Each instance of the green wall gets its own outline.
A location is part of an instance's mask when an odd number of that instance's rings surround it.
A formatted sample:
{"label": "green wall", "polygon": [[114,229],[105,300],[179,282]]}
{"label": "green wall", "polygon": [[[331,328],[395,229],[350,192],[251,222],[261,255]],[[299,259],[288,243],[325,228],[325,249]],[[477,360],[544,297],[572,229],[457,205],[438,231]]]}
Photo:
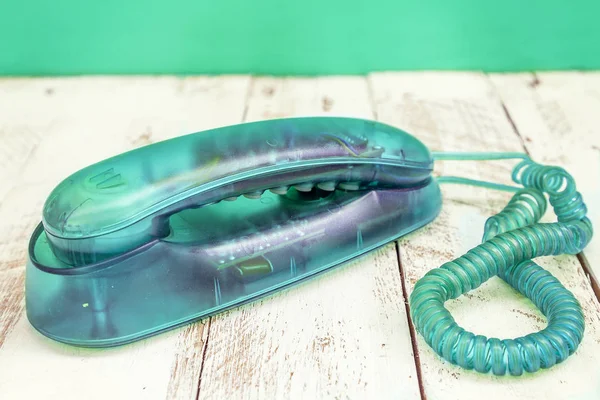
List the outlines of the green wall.
{"label": "green wall", "polygon": [[377,70],[430,69],[482,69],[488,71],[563,69],[600,69],[600,0],[547,0],[543,1],[511,0],[498,1],[480,0],[328,0],[179,0],[169,1],[147,0],[0,0],[0,75],[194,73],[331,74],[364,73]]}

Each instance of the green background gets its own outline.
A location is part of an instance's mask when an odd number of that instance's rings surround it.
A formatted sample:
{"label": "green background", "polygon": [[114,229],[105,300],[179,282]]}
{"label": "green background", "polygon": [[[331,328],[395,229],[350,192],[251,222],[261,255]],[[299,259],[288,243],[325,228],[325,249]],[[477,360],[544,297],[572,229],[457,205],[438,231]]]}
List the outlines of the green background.
{"label": "green background", "polygon": [[373,0],[304,0],[184,0],[166,1],[150,0],[62,1],[34,0],[0,0],[0,74],[5,75],[207,73],[251,73],[280,75],[345,74],[365,73],[369,71],[419,69],[464,69],[492,71],[567,69],[600,69],[600,0],[493,1],[483,0]]}

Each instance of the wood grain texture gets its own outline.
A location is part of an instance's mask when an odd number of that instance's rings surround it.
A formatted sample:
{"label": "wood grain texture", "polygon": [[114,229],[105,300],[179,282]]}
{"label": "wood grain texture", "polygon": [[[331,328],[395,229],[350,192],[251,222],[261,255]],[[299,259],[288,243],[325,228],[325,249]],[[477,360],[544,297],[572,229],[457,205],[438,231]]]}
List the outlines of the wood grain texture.
{"label": "wood grain texture", "polygon": [[[370,76],[377,113],[380,119],[405,129],[421,138],[433,151],[522,151],[522,145],[505,114],[494,86],[485,75],[466,73],[389,73]],[[576,258],[571,255],[554,258],[544,258],[539,261],[564,283],[583,304],[586,320],[586,335],[578,351],[564,363],[550,370],[516,379],[483,375],[451,365],[436,355],[418,335],[417,339],[425,393],[428,399],[504,399],[508,398],[529,399],[594,399],[600,397],[600,373],[597,366],[600,361],[600,307]],[[480,242],[484,223],[487,217],[503,208],[511,195],[471,187],[443,185],[444,209],[436,222],[400,240],[401,260],[409,294],[418,279],[428,271],[463,254]],[[474,291],[447,304],[459,324],[473,332],[501,338],[514,337],[538,330],[546,325],[544,317],[531,303],[498,279],[492,279]],[[435,171],[448,175],[458,175],[510,184],[511,162],[439,162]]]}
{"label": "wood grain texture", "polygon": [[[53,342],[34,331],[24,316],[23,287],[27,240],[41,216],[42,204],[52,188],[67,175],[88,164],[141,145],[195,131],[239,122],[296,115],[339,115],[378,118],[415,134],[434,150],[473,151],[522,151],[524,145],[537,161],[558,163],[573,173],[597,222],[598,198],[598,107],[600,100],[600,74],[554,74],[486,75],[469,73],[385,73],[362,77],[295,78],[199,77],[0,79],[0,254],[0,398],[105,398],[150,399],[173,398],[421,398],[408,327],[395,244],[295,287],[207,320],[120,348],[101,350],[78,349]],[[539,260],[583,303],[586,319],[586,335],[576,354],[554,369],[516,379],[485,376],[453,366],[436,356],[417,334],[416,340],[426,399],[572,399],[596,399],[600,397],[600,307],[576,258],[563,256]],[[437,221],[399,241],[407,292],[427,270],[459,256],[480,242],[484,219],[503,208],[510,195],[476,188],[448,185],[443,188],[445,205]],[[496,278],[477,290],[448,303],[455,318],[467,329],[490,336],[513,337],[543,328],[544,315]],[[511,162],[438,162],[435,173],[510,183]],[[598,265],[596,240],[585,251],[592,265]],[[506,117],[504,104],[513,121]]]}
{"label": "wood grain texture", "polygon": [[[201,399],[207,398],[395,398],[416,399],[420,397],[403,298],[395,248],[390,245],[365,258],[268,298],[215,317],[212,321],[199,395]],[[309,79],[255,79],[248,104],[247,121],[284,116],[322,114],[373,117],[366,81],[363,77]]]}
{"label": "wood grain texture", "polygon": [[[545,164],[558,165],[564,168],[574,176],[578,189],[583,195],[589,210],[589,216],[597,230],[600,225],[600,127],[600,73],[593,73],[562,72],[560,73],[516,74],[507,75],[495,74],[490,77],[494,83],[522,138],[525,147],[535,160]],[[590,246],[584,250],[596,278],[600,278],[600,242],[596,236]]]}
{"label": "wood grain texture", "polygon": [[[129,345],[107,350],[92,350],[80,349],[53,342],[34,331],[23,312],[23,282],[28,238],[41,217],[43,203],[52,188],[69,174],[88,164],[141,145],[196,131],[238,122],[243,115],[250,79],[244,76],[234,77],[157,78],[114,78],[20,79],[0,81],[0,105],[9,107],[10,114],[2,113],[2,126],[14,154],[18,151],[24,155],[2,165],[2,179],[10,174],[12,186],[0,199],[0,289],[0,398],[126,398],[130,399],[195,398],[206,335],[205,324],[198,323]],[[31,137],[16,137],[23,132],[31,132]],[[33,151],[29,141],[36,143]]]}

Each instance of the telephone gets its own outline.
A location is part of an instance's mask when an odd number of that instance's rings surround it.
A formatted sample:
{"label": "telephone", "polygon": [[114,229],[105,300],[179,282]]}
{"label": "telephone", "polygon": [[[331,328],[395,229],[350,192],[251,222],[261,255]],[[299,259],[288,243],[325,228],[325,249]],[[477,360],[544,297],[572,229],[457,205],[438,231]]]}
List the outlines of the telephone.
{"label": "telephone", "polygon": [[[434,220],[443,204],[439,185],[445,179],[432,177],[434,159],[452,159],[452,153],[433,154],[417,138],[395,127],[369,120],[334,117],[307,117],[270,120],[217,128],[153,144],[98,162],[71,175],[53,190],[44,205],[42,220],[30,239],[26,286],[27,315],[34,328],[54,340],[78,346],[103,347],[125,344],[185,324],[259,298],[365,254]],[[466,367],[502,373],[492,357],[480,362],[460,358],[458,345],[468,338],[444,312],[443,302],[476,287],[491,276],[498,275],[518,287],[520,280],[511,276],[511,263],[492,268],[480,252],[432,271],[417,284],[410,301],[415,325],[440,355]],[[446,182],[475,184],[517,192],[508,208],[487,223],[485,245],[536,223],[546,206],[543,191],[564,201],[565,192],[557,189],[555,180],[570,179],[531,162],[525,155],[459,155],[458,159],[523,158],[515,180],[523,184],[524,189],[445,176]],[[513,264],[535,257],[537,253],[577,252],[589,242],[591,226],[578,204],[563,205],[563,227],[540,234],[550,241],[558,234],[577,237],[563,238],[565,244],[539,245],[533,250],[511,255]],[[577,311],[577,301],[562,288],[563,303]],[[484,343],[483,356],[497,350],[496,343]],[[507,245],[497,244],[496,257],[506,257]],[[447,336],[442,344],[436,342],[441,326]],[[525,204],[528,211],[515,214],[514,209]],[[510,373],[517,374],[518,368],[508,367]],[[569,313],[569,321],[581,322]],[[573,185],[566,183],[572,198]],[[504,351],[513,351],[510,342]]]}

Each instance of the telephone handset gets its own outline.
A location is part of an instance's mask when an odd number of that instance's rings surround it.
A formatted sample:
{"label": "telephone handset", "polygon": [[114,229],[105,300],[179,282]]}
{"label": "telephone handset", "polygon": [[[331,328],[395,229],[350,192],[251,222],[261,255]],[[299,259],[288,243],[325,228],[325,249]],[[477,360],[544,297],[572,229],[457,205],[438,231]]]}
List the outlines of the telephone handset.
{"label": "telephone handset", "polygon": [[362,255],[432,221],[441,209],[441,197],[438,185],[431,175],[433,164],[431,153],[419,140],[405,132],[378,122],[351,118],[315,117],[281,119],[242,124],[192,134],[139,148],[84,168],[61,182],[50,195],[43,208],[43,220],[31,239],[27,281],[27,310],[30,321],[40,332],[57,340],[76,345],[98,347],[123,344],[196,320],[260,297]]}

